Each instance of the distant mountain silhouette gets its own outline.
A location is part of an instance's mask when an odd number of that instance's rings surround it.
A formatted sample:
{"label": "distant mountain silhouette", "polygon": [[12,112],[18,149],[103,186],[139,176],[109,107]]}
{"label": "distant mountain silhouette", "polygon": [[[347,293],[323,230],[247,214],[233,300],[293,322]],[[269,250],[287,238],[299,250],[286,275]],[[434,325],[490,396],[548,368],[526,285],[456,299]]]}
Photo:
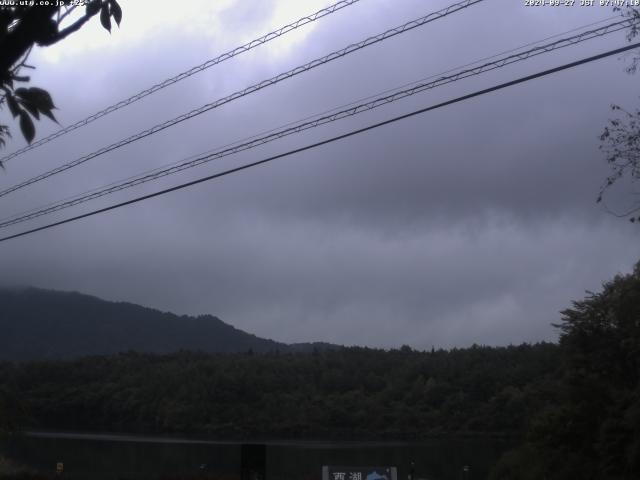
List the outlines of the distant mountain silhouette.
{"label": "distant mountain silhouette", "polygon": [[322,349],[337,347],[326,343],[304,343],[291,345],[261,338],[238,329],[211,315],[193,316],[181,316],[125,302],[112,302],[75,292],[65,292],[25,287],[0,288],[0,360],[30,360],[72,358],[81,356],[110,354],[128,351],[167,353],[182,350],[194,350],[208,352],[242,352],[251,350],[255,352],[280,351],[310,351],[315,348]]}

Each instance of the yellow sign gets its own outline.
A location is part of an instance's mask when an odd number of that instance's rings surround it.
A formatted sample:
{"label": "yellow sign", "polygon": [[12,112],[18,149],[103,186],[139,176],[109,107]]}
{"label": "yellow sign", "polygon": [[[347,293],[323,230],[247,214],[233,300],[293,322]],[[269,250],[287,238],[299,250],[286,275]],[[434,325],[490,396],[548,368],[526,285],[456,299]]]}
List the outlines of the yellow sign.
{"label": "yellow sign", "polygon": [[62,474],[64,469],[64,465],[62,462],[58,462],[56,465],[56,473],[58,474]]}

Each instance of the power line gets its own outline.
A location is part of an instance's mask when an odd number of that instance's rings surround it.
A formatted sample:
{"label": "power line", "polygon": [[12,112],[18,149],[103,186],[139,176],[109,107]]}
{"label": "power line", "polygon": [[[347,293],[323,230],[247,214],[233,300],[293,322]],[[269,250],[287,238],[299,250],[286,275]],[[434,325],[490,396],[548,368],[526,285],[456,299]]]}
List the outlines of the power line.
{"label": "power line", "polygon": [[275,129],[262,136],[255,136],[242,143],[232,144],[219,150],[191,157],[187,160],[143,174],[110,184],[104,187],[35,209],[28,212],[0,220],[0,228],[4,228],[68,208],[126,189],[136,186],[243,151],[248,150],[281,138],[345,118],[362,113],[433,88],[474,76],[562,48],[570,46],[628,28],[634,24],[633,20],[625,19],[599,28],[583,32],[579,34],[508,56],[428,82],[410,84],[410,88],[398,90],[391,94],[378,97],[370,101],[345,108],[326,115],[318,116],[312,120],[300,122],[279,130]]}
{"label": "power line", "polygon": [[203,63],[156,84],[128,98],[111,105],[98,112],[75,123],[53,133],[10,154],[0,158],[0,165],[26,152],[34,149],[111,113],[138,101],[147,96],[216,65],[255,48],[310,23],[356,3],[361,0],[341,0],[334,4],[297,20],[269,33],[233,49]]}
{"label": "power line", "polygon": [[32,229],[15,234],[0,238],[0,243],[9,240],[92,216],[146,200],[218,178],[299,153],[360,134],[408,118],[486,94],[552,74],[640,47],[640,42],[609,51],[523,77],[465,95],[437,104],[427,107],[339,135],[254,162],[201,178],[126,201]]}
{"label": "power line", "polygon": [[434,12],[346,47],[288,71],[280,74],[198,108],[105,147],[8,188],[0,191],[1,197],[79,165],[99,156],[168,128],[237,99],[250,94],[347,55],[400,34],[404,33],[469,7],[485,0],[464,0],[464,1],[451,5],[439,11]]}

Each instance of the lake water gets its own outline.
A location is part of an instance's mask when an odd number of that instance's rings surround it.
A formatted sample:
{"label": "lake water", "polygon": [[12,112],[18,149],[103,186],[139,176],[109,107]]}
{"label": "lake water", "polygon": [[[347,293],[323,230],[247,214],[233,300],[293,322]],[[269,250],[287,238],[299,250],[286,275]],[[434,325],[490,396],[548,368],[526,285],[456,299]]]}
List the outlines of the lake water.
{"label": "lake water", "polygon": [[[99,435],[47,433],[32,433],[24,436],[5,439],[0,446],[0,454],[16,462],[48,474],[54,474],[57,462],[64,462],[64,478],[68,480],[91,479],[100,480],[137,479],[218,478],[224,480],[240,480],[241,443],[212,441],[197,439],[117,435]],[[266,480],[320,480],[322,465],[385,465],[398,467],[398,480],[406,480],[411,461],[415,462],[415,476],[432,480],[484,480],[503,452],[510,448],[510,443],[493,439],[447,439],[413,443],[366,442],[325,442],[299,441],[266,443]],[[469,472],[463,472],[466,465]]]}

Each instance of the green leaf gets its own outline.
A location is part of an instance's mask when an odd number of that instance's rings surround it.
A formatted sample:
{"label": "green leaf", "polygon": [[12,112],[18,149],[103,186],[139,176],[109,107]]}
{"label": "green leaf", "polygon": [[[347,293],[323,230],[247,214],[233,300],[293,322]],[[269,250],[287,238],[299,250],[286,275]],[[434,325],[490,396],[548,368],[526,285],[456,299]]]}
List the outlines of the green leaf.
{"label": "green leaf", "polygon": [[56,107],[55,106],[50,95],[46,90],[40,88],[34,87],[28,88],[28,99],[37,106],[41,110],[46,109],[50,110]]}
{"label": "green leaf", "polygon": [[[6,144],[5,136],[11,139],[11,135],[8,126],[4,125],[0,125],[0,147],[4,147]],[[5,169],[4,165],[0,160],[0,168]]]}
{"label": "green leaf", "polygon": [[106,3],[102,5],[102,6],[100,14],[100,20],[103,27],[110,32],[111,32],[111,25],[110,18],[109,5],[110,4]]}
{"label": "green leaf", "polygon": [[13,95],[7,94],[6,97],[8,106],[13,118],[17,117],[20,113],[21,109],[18,103]]}
{"label": "green leaf", "polygon": [[21,105],[24,106],[27,111],[33,116],[37,119],[39,120],[39,113],[38,109],[35,105],[30,102],[24,100],[20,100]]}
{"label": "green leaf", "polygon": [[27,112],[21,110],[20,115],[20,120],[19,124],[23,135],[29,144],[31,143],[35,136],[35,128],[33,122]]}
{"label": "green leaf", "polygon": [[117,2],[116,0],[110,0],[110,4],[111,14],[119,27],[120,23],[122,18],[122,12],[121,8]]}
{"label": "green leaf", "polygon": [[50,111],[52,110],[41,110],[41,113],[46,116],[53,121],[57,123],[59,123],[52,112]]}
{"label": "green leaf", "polygon": [[15,90],[16,94],[21,98],[20,102],[34,117],[39,118],[39,113],[42,113],[52,120],[57,122],[51,110],[55,108],[55,106],[49,93],[43,89],[35,87],[27,88],[21,88]]}
{"label": "green leaf", "polygon": [[91,17],[92,16],[96,14],[100,9],[101,5],[101,1],[99,0],[94,0],[87,3],[86,8],[86,15]]}

